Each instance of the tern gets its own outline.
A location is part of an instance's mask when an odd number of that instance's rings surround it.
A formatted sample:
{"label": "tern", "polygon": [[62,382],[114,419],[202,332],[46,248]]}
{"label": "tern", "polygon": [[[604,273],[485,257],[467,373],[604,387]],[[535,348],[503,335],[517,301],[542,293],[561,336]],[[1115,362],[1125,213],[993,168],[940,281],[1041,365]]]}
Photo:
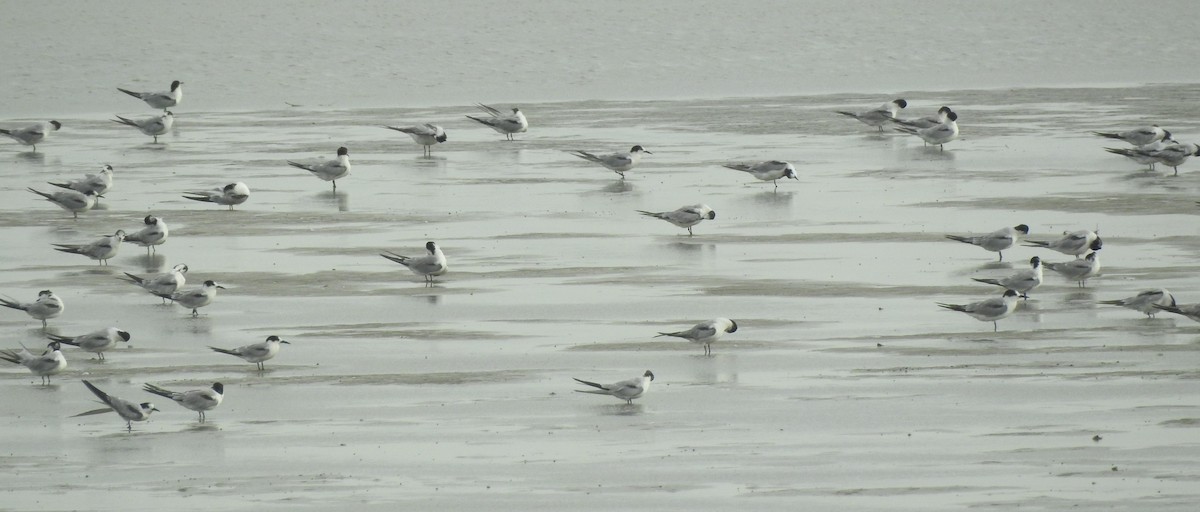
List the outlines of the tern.
{"label": "tern", "polygon": [[148,105],[153,108],[165,110],[180,103],[182,98],[182,91],[181,86],[183,82],[176,80],[171,83],[169,91],[159,92],[136,92],[120,88],[116,89],[120,91],[143,101]]}
{"label": "tern", "polygon": [[77,347],[85,351],[97,354],[100,360],[105,360],[104,352],[115,348],[119,341],[129,342],[131,336],[129,332],[114,327],[110,327],[74,337],[47,334],[48,338],[56,342]]}
{"label": "tern", "polygon": [[164,114],[160,116],[138,120],[133,120],[119,116],[113,121],[117,123],[133,127],[145,134],[154,138],[154,143],[157,143],[157,137],[165,134],[169,132],[173,125],[173,112],[164,110]]}
{"label": "tern", "polygon": [[52,244],[55,250],[67,253],[84,255],[93,260],[97,260],[99,265],[107,265],[107,261],[118,254],[122,242],[126,237],[124,230],[118,230],[112,235],[103,237],[97,240],[87,244],[76,245],[66,244]]}
{"label": "tern", "polygon": [[1029,233],[1029,227],[1023,223],[1013,227],[1006,227],[984,235],[971,236],[944,235],[948,239],[977,246],[989,251],[999,253],[999,261],[1003,261],[1003,255],[1002,251],[1011,248],[1019,241],[1021,237]]}
{"label": "tern", "polygon": [[491,117],[483,118],[471,116],[465,116],[468,118],[491,128],[497,132],[506,136],[506,140],[512,141],[515,133],[527,132],[528,122],[525,116],[519,109],[515,107],[511,109],[511,115],[504,115],[501,111],[489,106],[481,104],[475,104],[478,108],[489,115]]}
{"label": "tern", "polygon": [[189,270],[187,264],[176,264],[170,272],[144,278],[128,273],[124,273],[126,277],[119,277],[117,278],[135,284],[149,292],[163,299],[164,304],[177,291],[186,284],[186,274]]}
{"label": "tern", "polygon": [[1093,251],[1084,258],[1061,263],[1046,263],[1046,268],[1057,272],[1070,280],[1077,282],[1079,287],[1086,287],[1086,280],[1096,275],[1099,271],[1101,267],[1098,252]]}
{"label": "tern", "polygon": [[918,118],[906,119],[893,118],[889,121],[902,125],[918,129],[930,128],[943,123],[947,120],[949,113],[953,111],[947,106],[941,106],[935,115]]}
{"label": "tern", "polygon": [[67,362],[61,351],[61,345],[57,342],[52,342],[47,345],[48,351],[36,356],[23,347],[18,351],[8,349],[0,350],[0,359],[16,364],[23,365],[32,373],[40,377],[42,385],[47,385],[51,382],[50,377],[59,373],[67,367]]}
{"label": "tern", "polygon": [[106,393],[96,387],[87,380],[82,380],[83,384],[108,407],[73,415],[77,417],[105,413],[111,411],[116,412],[127,424],[127,431],[132,432],[132,421],[147,421],[152,413],[158,411],[152,403],[146,402],[138,404]]}
{"label": "tern", "polygon": [[592,394],[609,395],[625,401],[628,404],[632,404],[632,400],[638,398],[648,391],[651,383],[654,379],[654,374],[648,369],[642,376],[609,384],[600,384],[575,378],[573,379],[582,384],[596,388],[591,390],[575,390],[576,392]]}
{"label": "tern", "polygon": [[626,178],[624,173],[631,170],[639,164],[643,154],[654,154],[646,150],[640,145],[635,145],[627,152],[619,152],[615,153],[598,155],[582,150],[573,150],[568,153],[572,155],[600,165],[620,175],[622,179]]}
{"label": "tern", "polygon": [[163,294],[158,294],[160,297],[169,299],[186,308],[191,308],[193,317],[198,316],[198,308],[211,304],[217,294],[217,289],[226,289],[212,280],[205,280],[202,286],[186,290],[181,290],[169,295]]}
{"label": "tern", "polygon": [[113,181],[113,168],[109,165],[104,165],[98,174],[86,174],[83,178],[72,180],[68,182],[48,182],[50,185],[87,194],[89,191],[98,198],[111,188]]}
{"label": "tern", "polygon": [[1080,257],[1090,251],[1100,250],[1104,244],[1096,231],[1084,230],[1071,232],[1064,232],[1062,237],[1056,240],[1048,241],[1024,240],[1025,246],[1032,247],[1047,248],[1065,254]]}
{"label": "tern", "polygon": [[123,241],[136,244],[146,248],[148,256],[152,251],[156,253],[156,246],[164,243],[167,239],[169,235],[169,230],[166,223],[161,219],[148,214],[143,220],[146,227],[137,232],[126,235]]}
{"label": "tern", "polygon": [[640,210],[636,210],[639,214],[667,221],[674,225],[688,230],[689,236],[693,235],[692,227],[698,224],[705,219],[712,220],[716,218],[716,212],[708,206],[704,204],[696,204],[698,205],[685,206],[669,212],[652,212]]}
{"label": "tern", "polygon": [[445,142],[449,139],[444,129],[440,126],[432,124],[424,124],[405,127],[401,127],[385,126],[385,128],[408,134],[413,140],[416,143],[423,146],[424,156],[431,156],[431,147],[437,144]]}
{"label": "tern", "polygon": [[1143,146],[1155,142],[1170,138],[1170,132],[1161,128],[1157,124],[1152,126],[1121,132],[1090,132],[1096,135],[1107,138],[1121,140],[1136,146]]}
{"label": "tern", "polygon": [[196,201],[205,202],[209,202],[221,205],[228,206],[228,210],[233,210],[235,205],[243,204],[248,198],[250,194],[250,190],[246,184],[241,182],[237,182],[228,184],[224,186],[209,190],[199,191],[190,191],[184,192],[184,198]]}
{"label": "tern", "polygon": [[1161,288],[1140,291],[1137,295],[1122,299],[1115,300],[1101,301],[1098,303],[1106,305],[1114,305],[1136,310],[1146,315],[1152,319],[1160,309],[1156,306],[1162,306],[1177,307],[1176,300],[1168,290]]}
{"label": "tern", "polygon": [[280,344],[290,344],[290,342],[280,339],[278,336],[272,335],[267,337],[264,342],[243,346],[232,349],[224,349],[210,346],[209,348],[214,351],[219,353],[231,355],[242,358],[246,361],[257,365],[257,369],[261,371],[265,369],[264,362],[271,359],[277,355],[280,349]]}
{"label": "tern", "polygon": [[942,303],[936,303],[942,308],[965,313],[981,321],[992,321],[994,325],[994,332],[998,331],[998,320],[1006,318],[1015,311],[1018,301],[1018,293],[1012,290],[1006,290],[1002,297],[996,297],[962,305]]}
{"label": "tern", "polygon": [[214,382],[210,388],[195,389],[181,392],[172,391],[147,382],[143,386],[144,391],[170,399],[185,408],[197,412],[199,416],[199,422],[203,424],[206,420],[205,412],[218,407],[223,399],[224,386],[219,382]]}
{"label": "tern", "polygon": [[971,278],[978,282],[1000,286],[1013,291],[1020,293],[1022,298],[1028,298],[1028,292],[1037,287],[1043,282],[1043,266],[1039,257],[1034,256],[1029,261],[1031,268],[1026,270],[1022,270],[1001,279],[991,279]]}
{"label": "tern", "polygon": [[426,283],[432,285],[435,276],[441,276],[448,271],[447,260],[441,249],[432,241],[428,241],[425,246],[429,254],[418,257],[410,257],[388,252],[379,254],[384,258],[402,265],[406,267],[414,273],[423,276]]}
{"label": "tern", "polygon": [[31,146],[33,151],[36,152],[36,144],[44,140],[49,132],[59,130],[62,125],[58,121],[52,120],[45,123],[40,123],[17,129],[0,129],[0,134],[9,137],[21,144]]}
{"label": "tern", "polygon": [[26,189],[43,197],[47,200],[72,213],[74,218],[77,219],[79,213],[88,211],[95,206],[97,195],[94,191],[80,192],[73,190],[63,190],[50,193],[46,193],[30,188]]}
{"label": "tern", "polygon": [[735,321],[725,318],[718,318],[697,324],[688,330],[676,332],[659,332],[655,337],[669,336],[682,338],[695,343],[704,345],[704,354],[711,357],[711,344],[719,339],[726,333],[732,333],[737,331],[738,327]]}
{"label": "tern", "polygon": [[946,121],[938,125],[927,128],[917,128],[906,126],[900,126],[895,128],[896,131],[915,135],[923,139],[927,145],[938,145],[941,151],[944,151],[944,144],[957,138],[959,134],[959,128],[956,122],[958,116],[954,111],[947,114]]}
{"label": "tern", "polygon": [[875,109],[860,112],[838,111],[835,112],[839,114],[851,117],[869,126],[878,127],[880,132],[883,132],[883,125],[896,117],[900,109],[907,107],[907,101],[903,99],[896,99],[890,102],[886,103]]}
{"label": "tern", "polygon": [[1161,140],[1138,146],[1131,148],[1104,148],[1107,152],[1127,157],[1139,164],[1148,165],[1147,171],[1153,171],[1159,159],[1154,155],[1170,146],[1178,144],[1171,136],[1170,132],[1166,132],[1166,136]]}
{"label": "tern", "polygon": [[307,164],[290,161],[286,161],[291,166],[309,171],[316,177],[322,180],[332,182],[334,191],[336,191],[336,180],[349,175],[351,170],[351,165],[347,147],[339,147],[337,151],[337,158],[334,160],[328,160],[313,164]]}
{"label": "tern", "polygon": [[58,317],[65,309],[65,305],[63,301],[50,290],[42,290],[39,294],[38,298],[33,303],[21,303],[10,298],[0,297],[0,306],[25,311],[29,316],[42,322],[43,330],[47,327],[46,319]]}
{"label": "tern", "polygon": [[778,188],[777,180],[784,178],[798,179],[795,173],[795,167],[789,162],[776,160],[772,160],[751,164],[724,164],[723,167],[734,170],[745,172],[750,174],[757,179],[763,181],[770,181]]}

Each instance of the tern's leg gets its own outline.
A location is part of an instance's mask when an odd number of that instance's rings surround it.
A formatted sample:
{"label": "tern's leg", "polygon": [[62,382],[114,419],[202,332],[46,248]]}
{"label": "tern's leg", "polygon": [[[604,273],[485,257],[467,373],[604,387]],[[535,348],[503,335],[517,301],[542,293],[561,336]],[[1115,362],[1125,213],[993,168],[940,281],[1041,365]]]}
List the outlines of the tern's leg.
{"label": "tern's leg", "polygon": [[998,323],[995,321],[993,321],[994,325],[994,332],[998,332]]}

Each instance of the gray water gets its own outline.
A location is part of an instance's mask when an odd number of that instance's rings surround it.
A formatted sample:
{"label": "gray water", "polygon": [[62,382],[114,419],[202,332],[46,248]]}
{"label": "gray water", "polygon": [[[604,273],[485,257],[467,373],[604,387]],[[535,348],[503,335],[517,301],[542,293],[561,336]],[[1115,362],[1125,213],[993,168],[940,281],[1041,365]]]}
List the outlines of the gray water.
{"label": "gray water", "polygon": [[[770,12],[692,3],[405,5],[365,3],[329,10],[226,4],[144,4],[127,13],[79,3],[68,17],[59,8],[5,2],[4,33],[30,50],[0,55],[21,79],[1,126],[52,116],[65,125],[34,153],[4,139],[0,150],[0,293],[27,301],[50,287],[68,303],[48,332],[74,335],[115,324],[134,336],[104,362],[67,346],[70,367],[47,387],[20,367],[0,368],[0,468],[0,510],[212,508],[216,509],[515,509],[654,510],[912,510],[1011,509],[1192,510],[1197,499],[1199,323],[1164,313],[1155,318],[1098,303],[1162,285],[1184,302],[1200,301],[1197,161],[1154,173],[1101,149],[1114,143],[1087,133],[1159,123],[1185,142],[1200,139],[1200,76],[1164,48],[1189,49],[1186,15],[1142,19],[1121,6],[1073,3],[891,4],[818,5],[783,3]],[[994,334],[991,325],[935,306],[995,296],[997,290],[968,279],[1010,274],[1032,256],[1063,262],[1071,257],[1026,247],[1006,251],[1005,258],[942,238],[1027,222],[1037,240],[1084,227],[1102,232],[1104,273],[1081,288],[1053,273]],[[901,94],[914,117],[948,104],[960,113],[963,135],[943,152],[902,134],[877,131],[831,112],[872,107]],[[173,236],[153,257],[130,244],[106,267],[49,248],[137,226],[148,212],[164,218]],[[213,278],[228,287],[197,318],[115,278],[164,270],[187,263],[192,284]],[[152,111],[113,88],[160,89],[173,78],[187,82],[175,131],[159,143],[107,120],[112,114],[149,116]],[[24,190],[95,171],[100,162],[116,167],[116,184],[101,205],[77,219]],[[69,418],[95,406],[82,377],[121,397],[154,401],[162,411],[127,434],[115,415]],[[193,413],[137,389],[145,382],[183,389],[224,382],[227,400],[200,425]],[[532,126],[512,143],[464,118],[474,101],[521,106]],[[430,288],[377,253],[418,254],[429,239],[447,252],[451,271]],[[652,337],[717,315],[736,319],[740,327],[703,356],[698,346]],[[609,383],[648,370],[658,379],[634,405],[576,392],[572,377]],[[654,152],[625,179],[566,154],[569,149],[616,151],[637,143]],[[328,157],[344,143],[355,166],[336,190],[284,161]],[[772,188],[719,165],[773,158],[794,161],[801,177]],[[264,371],[206,348],[251,344],[273,333],[291,341]],[[252,198],[234,211],[182,199],[181,191],[245,180]],[[687,231],[635,214],[700,202],[719,215]],[[0,315],[4,348],[44,343],[40,323],[7,308]],[[407,137],[380,126],[437,121],[451,137],[427,159]],[[953,52],[917,52],[898,43],[927,34],[958,43]],[[154,33],[179,35],[156,60],[130,41]],[[969,64],[972,73],[935,72]]]}

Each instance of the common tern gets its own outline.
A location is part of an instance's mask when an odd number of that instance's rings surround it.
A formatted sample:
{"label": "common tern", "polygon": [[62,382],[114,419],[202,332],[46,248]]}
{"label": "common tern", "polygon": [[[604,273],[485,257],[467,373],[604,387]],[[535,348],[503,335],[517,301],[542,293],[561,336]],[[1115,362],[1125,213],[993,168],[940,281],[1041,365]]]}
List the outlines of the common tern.
{"label": "common tern", "polygon": [[255,363],[260,371],[265,369],[264,362],[271,359],[277,355],[280,349],[281,344],[290,344],[290,342],[281,339],[277,336],[271,335],[263,342],[252,344],[231,349],[224,349],[210,346],[209,348],[214,351],[219,353],[231,355],[241,358],[250,363]]}
{"label": "common tern", "polygon": [[1154,171],[1158,158],[1154,155],[1170,146],[1178,144],[1171,136],[1170,132],[1166,132],[1166,136],[1161,140],[1138,146],[1131,148],[1105,148],[1106,151],[1118,155],[1124,156],[1140,164],[1149,166],[1148,171]]}
{"label": "common tern", "polygon": [[1200,322],[1200,303],[1193,303],[1189,304],[1163,305],[1156,304],[1153,306],[1157,309],[1166,311],[1184,316],[1196,322]]}
{"label": "common tern", "polygon": [[418,257],[410,257],[388,252],[379,254],[384,258],[405,266],[415,274],[422,276],[427,284],[432,284],[435,276],[440,276],[448,272],[447,259],[442,251],[432,240],[424,244],[429,254]]}
{"label": "common tern", "polygon": [[9,137],[21,144],[31,146],[33,151],[36,152],[36,144],[44,140],[49,132],[59,130],[62,125],[58,121],[52,120],[45,123],[40,123],[17,129],[0,129],[0,134]]}
{"label": "common tern", "polygon": [[143,220],[146,227],[132,234],[126,234],[124,241],[137,244],[138,245],[147,248],[147,254],[150,254],[152,250],[156,253],[156,246],[164,243],[167,239],[169,235],[169,230],[167,224],[161,219],[148,214]]}
{"label": "common tern", "polygon": [[62,190],[51,193],[42,192],[31,188],[27,188],[29,191],[39,195],[47,200],[72,213],[74,218],[78,219],[78,213],[85,212],[93,208],[96,202],[97,195],[93,191],[81,192],[73,190]]}
{"label": "common tern", "polygon": [[51,381],[50,377],[59,373],[67,367],[67,362],[61,351],[61,345],[57,342],[52,342],[47,345],[48,350],[40,355],[31,354],[24,346],[20,351],[8,349],[0,350],[0,359],[24,366],[33,374],[40,377],[42,385],[48,385]]}
{"label": "common tern", "polygon": [[927,128],[917,128],[906,126],[898,126],[894,130],[918,136],[930,145],[938,145],[941,150],[944,151],[944,144],[957,138],[959,134],[959,128],[956,122],[958,116],[954,111],[947,114],[946,121],[938,125]]}
{"label": "common tern", "polygon": [[229,206],[229,210],[233,210],[235,205],[243,204],[248,198],[250,194],[250,190],[246,184],[241,182],[235,182],[215,189],[200,191],[190,191],[184,192],[184,198],[196,201],[205,202],[209,202],[221,205]]}
{"label": "common tern", "polygon": [[30,303],[22,303],[13,299],[4,297],[0,297],[0,306],[25,311],[29,316],[42,322],[43,330],[47,327],[47,319],[58,317],[65,309],[65,304],[59,297],[49,290],[42,290],[35,301]]}
{"label": "common tern", "polygon": [[573,150],[568,152],[572,155],[600,165],[617,173],[624,179],[625,173],[631,170],[639,164],[643,154],[654,154],[646,150],[640,145],[635,145],[627,152],[619,152],[608,154],[597,155],[583,150]]}
{"label": "common tern", "polygon": [[385,126],[385,128],[408,134],[412,138],[414,142],[423,146],[424,156],[430,156],[432,146],[445,142],[449,139],[444,129],[440,126],[432,124],[424,124],[405,127],[401,127]]}
{"label": "common tern", "polygon": [[1101,267],[1100,259],[1097,252],[1090,252],[1085,258],[1072,260],[1067,262],[1057,263],[1046,263],[1046,268],[1059,273],[1068,279],[1077,282],[1079,287],[1086,287],[1086,280],[1098,274]]}
{"label": "common tern", "polygon": [[1015,311],[1018,301],[1018,293],[1012,290],[1006,290],[1002,297],[995,297],[963,305],[942,303],[936,303],[942,308],[965,313],[981,321],[992,321],[994,325],[994,332],[998,331],[997,321],[1008,317]]}
{"label": "common tern", "polygon": [[640,210],[636,210],[639,214],[667,221],[674,225],[688,230],[689,236],[693,235],[692,227],[698,224],[705,219],[712,220],[716,218],[716,212],[708,206],[704,204],[696,204],[698,205],[685,206],[669,212],[652,212]]}
{"label": "common tern", "polygon": [[203,424],[206,420],[205,412],[218,407],[223,400],[224,385],[219,382],[214,382],[210,388],[202,388],[179,392],[169,390],[147,382],[143,386],[144,391],[167,398],[177,403],[184,408],[197,412],[199,416],[199,422]]}
{"label": "common tern", "polygon": [[893,118],[891,121],[898,124],[918,129],[930,128],[943,123],[947,120],[949,113],[953,111],[947,106],[941,106],[935,115],[918,118],[906,119]]}
{"label": "common tern", "polygon": [[349,175],[351,170],[351,165],[347,147],[339,147],[337,151],[337,155],[336,159],[323,161],[318,163],[308,164],[291,161],[287,161],[288,164],[294,167],[306,170],[321,180],[332,182],[334,191],[336,191],[336,180]]}
{"label": "common tern", "polygon": [[711,355],[711,343],[717,341],[726,333],[732,333],[737,331],[738,327],[735,321],[725,318],[718,318],[708,321],[702,322],[685,331],[673,332],[659,332],[655,337],[667,336],[683,338],[695,343],[704,345],[704,353],[707,357]]}
{"label": "common tern", "polygon": [[132,428],[131,424],[135,421],[147,421],[152,413],[158,411],[151,402],[136,403],[105,393],[87,380],[82,380],[83,384],[108,408],[84,412],[73,416],[77,417],[109,412],[110,410],[117,413],[127,424],[127,431],[131,432]]}
{"label": "common tern", "polygon": [[575,378],[572,378],[577,382],[597,389],[583,390],[575,390],[576,392],[592,394],[609,395],[625,401],[628,404],[632,404],[632,400],[638,398],[648,391],[651,383],[654,379],[654,375],[650,370],[646,370],[642,376],[609,384],[600,384]]}
{"label": "common tern", "polygon": [[869,126],[878,127],[881,133],[883,130],[882,125],[896,118],[900,109],[907,107],[907,101],[903,99],[896,99],[874,109],[860,112],[840,111],[835,112],[839,114],[851,117]]}
{"label": "common tern", "polygon": [[159,296],[173,301],[183,307],[192,309],[192,317],[198,316],[198,308],[206,306],[212,303],[217,294],[217,289],[226,289],[212,280],[205,280],[202,286],[190,289],[177,291],[169,295],[161,294]]}
{"label": "common tern", "polygon": [[1093,134],[1107,138],[1121,140],[1135,146],[1141,146],[1165,139],[1170,137],[1170,133],[1156,125],[1122,132],[1091,132]]}
{"label": "common tern", "polygon": [[1193,156],[1200,156],[1200,145],[1189,143],[1179,143],[1170,145],[1160,150],[1147,152],[1146,155],[1154,158],[1157,162],[1173,168],[1175,176],[1178,176],[1178,166],[1182,165],[1186,160]]}
{"label": "common tern", "polygon": [[169,132],[173,125],[173,113],[170,111],[164,111],[163,115],[139,120],[133,120],[119,116],[113,121],[117,123],[133,127],[145,134],[154,138],[154,142],[157,143],[157,137],[165,134]]}
{"label": "common tern", "polygon": [[987,284],[1000,286],[1012,291],[1018,292],[1024,298],[1028,298],[1028,292],[1039,286],[1043,281],[1043,266],[1040,258],[1035,256],[1030,259],[1030,269],[1022,270],[1001,279],[991,279],[971,278],[975,281]]}
{"label": "common tern", "polygon": [[1056,240],[1048,241],[1024,240],[1024,246],[1032,247],[1047,248],[1065,254],[1079,257],[1090,251],[1099,250],[1103,247],[1103,242],[1096,231],[1085,230],[1070,232],[1064,232],[1062,237]]}
{"label": "common tern", "polygon": [[169,272],[143,278],[129,273],[124,273],[126,277],[117,277],[119,279],[130,282],[163,299],[163,304],[176,292],[186,284],[186,275],[189,267],[185,264],[177,264]]}
{"label": "common tern", "polygon": [[1176,300],[1168,290],[1161,288],[1157,288],[1140,292],[1136,295],[1122,299],[1114,300],[1100,301],[1099,304],[1120,306],[1138,311],[1146,315],[1152,319],[1160,309],[1155,306],[1168,306],[1173,307],[1177,306]]}
{"label": "common tern", "polygon": [[1029,227],[1023,223],[1013,227],[1006,227],[984,235],[972,236],[945,235],[945,238],[952,240],[977,246],[989,251],[999,253],[999,261],[1003,261],[1003,255],[1002,251],[1011,248],[1019,241],[1022,236],[1027,235],[1029,231]]}
{"label": "common tern", "polygon": [[506,136],[506,140],[512,141],[514,133],[519,133],[526,132],[528,127],[528,121],[522,112],[517,108],[511,108],[511,115],[505,115],[499,110],[489,106],[481,104],[475,104],[478,108],[490,116],[485,118],[470,116],[465,116],[468,118],[491,128],[497,132]]}
{"label": "common tern", "polygon": [[52,244],[55,250],[66,253],[82,255],[94,260],[97,260],[99,265],[107,265],[107,261],[117,255],[120,249],[120,245],[126,236],[124,230],[118,230],[112,235],[103,237],[87,244],[76,245],[64,244]]}
{"label": "common tern", "polygon": [[751,164],[724,164],[723,167],[730,169],[748,173],[758,180],[765,181],[770,181],[778,188],[777,180],[784,178],[798,179],[795,168],[791,163],[785,161],[773,160]]}
{"label": "common tern", "polygon": [[110,327],[74,337],[51,334],[45,335],[50,339],[56,342],[77,347],[85,351],[97,354],[100,360],[105,360],[104,352],[115,348],[118,342],[122,341],[127,342],[131,339],[130,333],[115,327]]}
{"label": "common tern", "polygon": [[97,199],[111,188],[113,181],[113,168],[109,165],[104,165],[98,174],[86,174],[83,178],[72,180],[68,182],[48,182],[50,185],[83,193],[91,192]]}
{"label": "common tern", "polygon": [[157,92],[136,92],[120,88],[116,88],[120,91],[143,101],[152,108],[161,109],[166,109],[175,106],[181,102],[182,96],[181,81],[176,80],[171,83],[169,91]]}

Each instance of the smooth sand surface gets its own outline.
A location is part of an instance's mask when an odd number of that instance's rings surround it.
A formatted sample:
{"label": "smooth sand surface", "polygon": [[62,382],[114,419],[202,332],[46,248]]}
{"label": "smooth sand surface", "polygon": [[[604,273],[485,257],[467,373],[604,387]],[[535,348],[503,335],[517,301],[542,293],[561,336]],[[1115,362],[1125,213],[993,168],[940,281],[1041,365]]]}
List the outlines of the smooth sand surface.
{"label": "smooth sand surface", "polygon": [[[0,293],[26,301],[51,288],[68,304],[48,331],[73,336],[114,324],[134,337],[104,361],[67,346],[70,368],[46,387],[19,366],[0,367],[1,510],[327,510],[348,505],[362,510],[965,510],[1193,510],[1200,495],[1199,323],[1166,313],[1154,317],[1096,302],[1168,287],[1181,303],[1200,302],[1200,161],[1187,161],[1176,178],[1102,151],[1122,144],[1088,134],[1160,123],[1183,141],[1200,141],[1200,106],[1195,85],[1121,89],[1045,89],[908,93],[908,116],[927,115],[945,103],[959,111],[963,137],[941,151],[905,134],[877,131],[831,112],[878,105],[880,97],[843,95],[729,100],[521,104],[532,125],[515,143],[462,117],[473,108],[177,113],[176,130],[159,143],[101,117],[61,119],[67,127],[32,153],[7,142],[0,146]],[[943,238],[944,234],[982,233],[1021,223],[1032,226],[1031,239],[1049,239],[1066,230],[1100,229],[1103,272],[1083,288],[1052,273],[999,329],[934,304],[977,301],[1001,291],[969,278],[1006,276],[1035,255],[1056,263],[1072,257],[1022,246],[997,255]],[[172,238],[152,256],[128,243],[108,267],[50,249],[50,243],[79,243],[118,229],[135,230],[148,212],[168,222]],[[228,287],[196,318],[115,277],[157,272],[187,263],[191,285],[211,278]],[[115,166],[115,185],[97,209],[77,219],[24,190],[95,171],[102,162]],[[129,433],[115,415],[70,418],[95,406],[82,378],[120,397],[153,401],[161,411]],[[199,425],[195,413],[139,390],[143,382],[184,389],[224,382],[226,402]],[[609,397],[578,394],[572,377],[611,383],[648,370],[658,376],[649,392],[630,406]],[[740,324],[704,357],[699,346],[652,336],[721,315]],[[427,240],[439,242],[451,269],[432,286],[377,253],[420,254]],[[285,160],[330,158],[339,145],[349,146],[354,170],[336,189],[285,164]],[[625,180],[564,150],[617,151],[637,143],[653,152]],[[259,373],[251,364],[206,349],[255,343],[274,333],[292,342]],[[772,187],[719,164],[781,158],[797,164],[799,178]],[[252,197],[234,210],[183,200],[180,192],[246,181]],[[686,231],[634,212],[669,210],[700,201],[714,207],[718,217]],[[0,311],[4,348],[44,344],[39,323],[16,311]],[[407,137],[380,126],[438,121],[451,137],[427,159]]]}

